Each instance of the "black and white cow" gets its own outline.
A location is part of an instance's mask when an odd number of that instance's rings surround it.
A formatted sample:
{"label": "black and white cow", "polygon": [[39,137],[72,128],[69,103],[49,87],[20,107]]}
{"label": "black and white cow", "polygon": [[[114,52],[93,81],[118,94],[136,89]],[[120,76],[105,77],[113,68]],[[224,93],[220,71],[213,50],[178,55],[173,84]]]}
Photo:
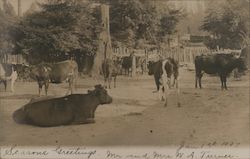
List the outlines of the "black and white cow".
{"label": "black and white cow", "polygon": [[[159,97],[160,98],[163,100],[165,99],[165,106],[167,106],[167,97],[169,93],[168,89],[175,86],[177,90],[177,105],[180,106],[179,99],[179,91],[178,82],[179,70],[178,62],[172,58],[168,58],[164,60],[160,60],[156,62],[154,62],[150,61],[148,64],[148,70],[149,70],[148,74],[150,75],[154,75],[154,78],[158,93],[159,93]],[[164,97],[160,95],[161,94],[161,90],[163,91],[165,96],[166,97]],[[173,84],[171,84],[171,78],[173,78]],[[162,86],[162,89],[159,87]]]}
{"label": "black and white cow", "polygon": [[5,88],[5,92],[7,89],[7,81],[10,81],[10,88],[13,93],[14,91],[14,84],[16,80],[18,75],[17,72],[15,65],[13,64],[0,63],[0,83],[3,83]]}

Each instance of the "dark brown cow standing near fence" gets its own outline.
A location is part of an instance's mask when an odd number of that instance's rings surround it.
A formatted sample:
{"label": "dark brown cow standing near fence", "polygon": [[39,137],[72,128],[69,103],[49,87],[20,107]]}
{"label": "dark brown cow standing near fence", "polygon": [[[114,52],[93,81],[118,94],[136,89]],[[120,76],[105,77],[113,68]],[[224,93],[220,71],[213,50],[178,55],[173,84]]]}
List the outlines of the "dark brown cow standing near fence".
{"label": "dark brown cow standing near fence", "polygon": [[108,80],[108,88],[111,88],[110,84],[111,86],[112,76],[114,79],[114,88],[116,88],[116,78],[119,72],[119,64],[117,63],[113,60],[109,59],[105,59],[104,61],[103,59],[102,66],[102,73],[104,77],[104,86],[107,87],[106,83],[107,83]]}
{"label": "dark brown cow standing near fence", "polygon": [[[148,65],[149,72],[147,73],[150,75],[154,75],[155,85],[156,83],[158,93],[161,100],[164,100],[165,99],[165,106],[167,106],[167,102],[168,98],[167,97],[169,93],[168,89],[169,89],[174,86],[176,86],[177,92],[177,105],[180,106],[179,97],[179,92],[178,81],[179,73],[178,68],[179,70],[178,62],[176,61],[172,58],[168,58],[164,60],[160,60],[156,62],[149,62]],[[166,97],[161,96],[161,90],[164,92],[164,93],[165,96]],[[171,77],[173,77],[173,83],[171,86]],[[162,89],[160,89],[160,86],[163,86]]]}
{"label": "dark brown cow standing near fence", "polygon": [[129,55],[131,56],[126,56],[122,57],[122,69],[124,69],[125,73],[125,77],[127,74],[127,76],[131,75],[132,77],[132,71],[130,75],[130,71],[132,68],[133,56],[133,52],[132,54]]}
{"label": "dark brown cow standing near fence", "polygon": [[199,87],[202,88],[201,81],[202,75],[203,77],[204,72],[208,74],[217,74],[220,76],[221,84],[221,89],[227,89],[226,79],[229,74],[236,68],[238,68],[240,72],[241,71],[245,70],[245,66],[244,61],[242,58],[237,58],[230,54],[216,54],[212,55],[206,55],[196,56],[195,61],[195,67],[196,75],[195,86],[197,89],[197,83],[199,83]]}
{"label": "dark brown cow standing near fence", "polygon": [[73,60],[67,60],[60,62],[51,64],[45,63],[40,64],[32,67],[31,72],[31,78],[35,79],[38,83],[39,89],[39,94],[40,96],[43,85],[45,86],[45,91],[46,95],[47,95],[49,84],[49,83],[53,83],[57,84],[61,83],[65,81],[69,83],[69,89],[67,93],[71,92],[72,95],[73,91],[73,87],[76,85],[76,81],[78,76],[78,67],[77,63]]}

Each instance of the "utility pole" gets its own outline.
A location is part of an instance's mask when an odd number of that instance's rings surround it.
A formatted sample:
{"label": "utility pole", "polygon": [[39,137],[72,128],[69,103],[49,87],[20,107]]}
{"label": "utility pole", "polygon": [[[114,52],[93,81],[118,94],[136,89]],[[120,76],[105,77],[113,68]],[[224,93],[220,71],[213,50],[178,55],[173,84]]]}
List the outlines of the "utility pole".
{"label": "utility pole", "polygon": [[109,6],[107,5],[100,5],[102,25],[103,30],[102,31],[99,36],[99,42],[97,52],[94,60],[94,64],[92,70],[92,75],[96,77],[98,77],[100,74],[101,65],[104,59],[112,59],[113,53],[112,48],[110,35],[109,18]]}
{"label": "utility pole", "polygon": [[18,16],[21,17],[22,15],[21,1],[22,0],[18,0]]}

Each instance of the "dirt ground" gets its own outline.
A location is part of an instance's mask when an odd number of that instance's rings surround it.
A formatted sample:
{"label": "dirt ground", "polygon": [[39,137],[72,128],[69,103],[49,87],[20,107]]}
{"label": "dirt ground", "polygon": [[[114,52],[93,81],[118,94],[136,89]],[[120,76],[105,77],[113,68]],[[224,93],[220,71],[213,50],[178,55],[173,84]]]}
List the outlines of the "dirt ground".
{"label": "dirt ground", "polygon": [[[193,145],[200,144],[205,144],[215,142],[219,144],[226,142],[232,142],[244,146],[249,146],[249,133],[250,129],[249,116],[249,74],[243,76],[241,80],[237,81],[231,77],[228,80],[228,91],[222,91],[220,87],[220,81],[218,77],[213,77],[206,75],[202,79],[204,89],[194,89],[194,72],[183,69],[180,70],[180,99],[181,107],[177,107],[176,103],[175,92],[171,90],[168,107],[163,107],[163,102],[158,100],[158,93],[153,93],[156,89],[152,76],[144,75],[133,78],[118,76],[117,88],[113,88],[107,91],[114,99],[112,104],[99,106],[96,112],[96,123],[84,125],[74,125],[44,128],[27,125],[20,125],[15,123],[12,118],[12,113],[17,109],[27,103],[32,98],[37,97],[38,91],[36,82],[16,82],[16,93],[4,92],[2,84],[0,88],[0,145],[20,145],[33,146],[64,145],[68,146],[77,145],[102,146],[113,146],[122,145],[127,146],[131,145],[164,146],[173,146],[178,145],[183,142]],[[90,77],[79,79],[77,93],[86,93],[88,89],[92,89],[95,83]],[[50,84],[49,95],[58,96],[62,96],[66,92],[67,84],[56,85]]]}

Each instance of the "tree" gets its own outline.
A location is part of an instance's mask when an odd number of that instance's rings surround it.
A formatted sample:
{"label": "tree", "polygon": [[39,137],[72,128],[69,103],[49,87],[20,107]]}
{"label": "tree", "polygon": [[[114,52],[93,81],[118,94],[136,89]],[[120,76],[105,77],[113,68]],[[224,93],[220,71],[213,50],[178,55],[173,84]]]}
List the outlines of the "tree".
{"label": "tree", "polygon": [[218,46],[221,48],[240,49],[246,43],[246,39],[249,38],[248,32],[249,24],[249,19],[248,21],[249,15],[248,9],[249,5],[249,1],[241,0],[243,1],[232,0],[228,0],[224,2],[226,3],[222,3],[215,9],[208,8],[207,15],[206,15],[202,26],[201,27],[204,31],[208,31],[212,34],[212,38],[206,42],[207,46],[213,49],[214,49]]}
{"label": "tree", "polygon": [[167,42],[169,46],[169,44],[171,35],[172,35],[177,32],[176,28],[178,23],[183,16],[184,18],[184,16],[180,10],[171,9],[166,13],[164,13],[160,19],[160,28],[158,33],[158,37],[160,41],[164,41],[164,38],[168,37],[167,38]]}
{"label": "tree", "polygon": [[93,9],[90,5],[90,3],[79,1],[81,0],[48,0],[48,3],[39,3],[40,10],[26,15],[21,22],[19,26],[20,34],[22,38],[18,39],[18,45],[21,51],[27,58],[29,62],[34,63],[38,63],[42,61],[49,62],[61,61],[69,58],[70,57],[74,57],[78,60],[87,54],[93,55],[97,47],[97,40],[99,29],[100,24],[98,20],[98,14],[93,13]]}
{"label": "tree", "polygon": [[177,23],[178,23],[181,16],[179,16],[180,11],[174,10],[168,7],[161,7],[168,4],[164,2],[163,6],[161,1],[136,0],[96,0],[99,2],[104,3],[108,3],[110,6],[110,29],[112,40],[112,45],[117,45],[121,44],[131,48],[139,48],[144,46],[144,44],[159,44],[163,40],[165,36],[173,34]]}
{"label": "tree", "polygon": [[14,52],[14,46],[15,42],[13,36],[13,28],[17,22],[18,20],[14,11],[14,9],[12,5],[5,0],[3,2],[3,9],[0,8],[0,22],[1,20],[0,27],[0,55],[6,54],[10,54]]}

